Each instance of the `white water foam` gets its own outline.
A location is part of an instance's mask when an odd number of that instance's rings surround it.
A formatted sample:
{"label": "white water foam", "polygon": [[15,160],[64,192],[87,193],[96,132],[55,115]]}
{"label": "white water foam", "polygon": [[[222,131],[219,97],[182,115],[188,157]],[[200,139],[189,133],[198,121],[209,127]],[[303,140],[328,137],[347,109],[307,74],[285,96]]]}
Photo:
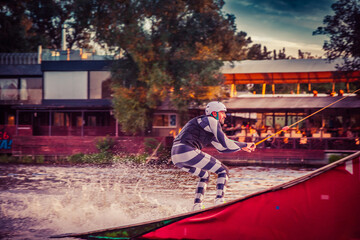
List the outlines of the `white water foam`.
{"label": "white water foam", "polygon": [[[47,239],[50,235],[67,233],[71,232],[76,233],[115,227],[157,219],[186,212],[191,210],[197,178],[178,169],[156,168],[145,166],[119,164],[114,166],[100,167],[89,166],[71,167],[29,166],[17,166],[12,169],[1,169],[8,172],[2,174],[0,180],[5,180],[6,184],[0,184],[6,186],[0,193],[0,218],[0,236],[9,239]],[[227,196],[229,200],[275,185],[306,173],[306,171],[259,168],[235,168],[230,171],[231,176]],[[205,206],[212,206],[215,193],[215,184],[216,176],[212,175],[205,197]]]}

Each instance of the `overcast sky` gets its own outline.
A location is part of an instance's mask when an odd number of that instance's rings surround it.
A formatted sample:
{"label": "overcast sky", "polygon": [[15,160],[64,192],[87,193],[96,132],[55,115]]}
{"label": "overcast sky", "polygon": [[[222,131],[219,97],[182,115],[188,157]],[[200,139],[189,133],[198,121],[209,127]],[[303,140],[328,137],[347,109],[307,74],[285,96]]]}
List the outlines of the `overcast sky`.
{"label": "overcast sky", "polygon": [[237,31],[245,31],[251,38],[254,43],[259,43],[267,47],[269,51],[274,49],[278,50],[285,47],[287,55],[291,55],[298,58],[298,48],[305,52],[310,52],[314,55],[321,56],[325,53],[322,49],[324,41],[328,37],[321,35],[312,36],[312,32],[318,27],[323,25],[323,20],[326,15],[335,15],[330,6],[337,0],[225,0],[224,12],[234,14],[236,18]]}

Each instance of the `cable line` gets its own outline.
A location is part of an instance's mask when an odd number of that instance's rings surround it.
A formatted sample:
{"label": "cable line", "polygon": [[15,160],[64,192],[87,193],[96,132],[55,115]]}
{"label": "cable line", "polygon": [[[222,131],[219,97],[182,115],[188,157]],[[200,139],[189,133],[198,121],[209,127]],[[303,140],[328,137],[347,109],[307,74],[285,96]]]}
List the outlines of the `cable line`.
{"label": "cable line", "polygon": [[[346,96],[345,96],[330,104],[313,113],[298,121],[294,123],[287,127],[289,127],[289,128],[307,119],[316,114],[333,105],[339,102],[353,94],[359,91],[360,91],[360,88],[351,93]],[[282,132],[283,130],[282,128],[281,130],[275,133],[270,136],[267,137],[256,143],[255,144],[255,145],[259,145],[259,144],[276,135]]]}

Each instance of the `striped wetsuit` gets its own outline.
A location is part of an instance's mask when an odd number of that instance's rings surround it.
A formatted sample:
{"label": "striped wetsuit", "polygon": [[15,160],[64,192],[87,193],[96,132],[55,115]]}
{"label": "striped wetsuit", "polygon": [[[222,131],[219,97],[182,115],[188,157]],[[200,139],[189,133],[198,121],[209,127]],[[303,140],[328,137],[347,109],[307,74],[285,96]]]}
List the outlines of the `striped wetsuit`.
{"label": "striped wetsuit", "polygon": [[209,179],[209,175],[208,171],[216,173],[218,175],[216,187],[216,198],[222,198],[224,195],[225,188],[228,178],[227,168],[218,160],[208,154],[201,151],[202,147],[211,143],[219,152],[235,152],[246,146],[248,144],[233,141],[227,138],[223,132],[220,124],[218,120],[211,116],[200,116],[189,121],[184,127],[176,138],[175,138],[171,153],[172,157],[172,162],[178,167],[196,176],[200,177],[197,187],[195,197],[195,203],[201,203]]}

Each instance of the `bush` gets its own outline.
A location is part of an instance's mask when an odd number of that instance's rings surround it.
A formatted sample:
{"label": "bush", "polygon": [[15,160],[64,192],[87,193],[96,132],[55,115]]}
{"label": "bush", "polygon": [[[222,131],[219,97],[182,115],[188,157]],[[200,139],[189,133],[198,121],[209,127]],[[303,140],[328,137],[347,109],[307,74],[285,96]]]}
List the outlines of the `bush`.
{"label": "bush", "polygon": [[[161,144],[158,150],[155,155],[157,158],[156,163],[167,163],[168,161],[171,157],[171,148],[164,147],[164,146],[165,145]],[[146,138],[144,143],[145,147],[145,150],[151,155],[155,150],[160,142],[153,138]]]}
{"label": "bush", "polygon": [[84,155],[82,159],[84,163],[100,164],[111,163],[112,163],[112,154],[111,154],[107,152],[99,152],[101,153],[88,154]]}
{"label": "bush", "polygon": [[35,158],[35,163],[39,164],[43,164],[45,161],[45,157],[41,155],[37,156]]}
{"label": "bush", "polygon": [[1,154],[0,157],[0,163],[10,163],[15,161],[14,157],[13,157],[10,155],[5,154]]}
{"label": "bush", "polygon": [[84,154],[82,153],[77,153],[79,154],[75,154],[68,157],[68,161],[71,163],[82,163],[83,161]]}
{"label": "bush", "polygon": [[333,154],[329,156],[329,163],[332,163],[337,161],[349,155],[345,154],[339,154],[341,155],[337,154]]}
{"label": "bush", "polygon": [[145,150],[147,152],[151,154],[156,148],[158,146],[159,142],[159,141],[154,138],[146,138],[144,142]]}
{"label": "bush", "polygon": [[23,156],[19,158],[19,162],[21,163],[28,164],[34,163],[34,160],[32,156]]}
{"label": "bush", "polygon": [[115,143],[114,139],[113,139],[108,136],[105,137],[97,140],[96,144],[96,148],[101,152],[110,152],[114,146],[115,144]]}

